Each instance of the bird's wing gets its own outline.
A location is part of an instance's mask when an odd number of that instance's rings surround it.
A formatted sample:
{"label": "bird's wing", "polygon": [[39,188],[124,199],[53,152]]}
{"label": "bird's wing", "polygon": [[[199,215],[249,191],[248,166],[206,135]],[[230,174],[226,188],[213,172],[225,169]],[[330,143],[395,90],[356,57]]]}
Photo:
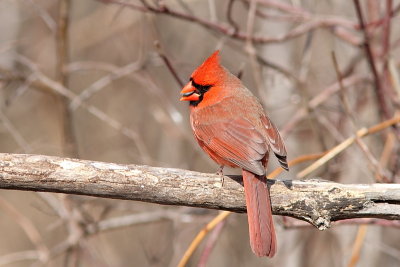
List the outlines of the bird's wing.
{"label": "bird's wing", "polygon": [[205,146],[221,158],[234,164],[241,168],[245,169],[258,175],[265,175],[265,169],[262,164],[262,160],[268,152],[268,146],[264,136],[247,120],[243,118],[235,118],[230,120],[215,121],[211,123],[201,123],[194,125],[195,133],[196,137],[203,142]]}
{"label": "bird's wing", "polygon": [[275,126],[267,116],[262,116],[261,119],[265,128],[266,136],[270,146],[272,150],[278,159],[278,160],[280,164],[284,169],[288,170],[287,155],[286,149],[283,141],[278,130]]}

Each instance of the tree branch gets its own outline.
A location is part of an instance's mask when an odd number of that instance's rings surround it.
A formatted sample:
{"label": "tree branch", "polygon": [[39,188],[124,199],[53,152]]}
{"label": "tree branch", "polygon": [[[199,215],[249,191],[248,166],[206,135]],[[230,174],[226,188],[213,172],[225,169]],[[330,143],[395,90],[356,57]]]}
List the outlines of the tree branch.
{"label": "tree branch", "polygon": [[[227,210],[238,212],[245,212],[245,205],[243,188],[240,184],[241,176],[234,176],[225,179],[223,185],[221,176],[177,169],[134,165],[125,165],[39,155],[9,154],[0,154],[0,188],[7,189],[54,192],[120,199],[135,200],[170,205],[178,205]],[[400,184],[372,184],[368,185],[354,184],[346,185],[327,181],[315,180],[298,181],[284,180],[269,180],[273,210],[273,214],[289,216],[307,221],[322,230],[328,228],[331,222],[344,219],[368,217],[395,220],[400,220]]]}

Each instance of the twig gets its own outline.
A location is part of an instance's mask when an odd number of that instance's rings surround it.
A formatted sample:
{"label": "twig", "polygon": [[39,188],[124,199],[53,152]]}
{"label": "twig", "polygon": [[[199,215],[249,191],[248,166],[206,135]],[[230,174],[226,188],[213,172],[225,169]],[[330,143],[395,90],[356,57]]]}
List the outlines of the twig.
{"label": "twig", "polygon": [[357,137],[360,138],[374,133],[382,130],[393,125],[395,125],[400,122],[400,115],[391,119],[378,124],[367,129],[366,128],[362,128],[356,132],[354,136],[348,138],[344,141],[330,150],[327,154],[297,174],[297,178],[303,178],[321,166],[355,142]]}
{"label": "twig", "polygon": [[[65,67],[69,60],[69,28],[72,0],[61,0],[59,3],[59,10],[57,26],[56,43],[56,79],[60,84],[66,88],[68,88],[68,81],[69,77],[65,70]],[[63,150],[65,156],[78,157],[78,150],[72,122],[72,114],[68,107],[69,100],[65,96],[56,94],[57,101],[60,106],[60,115],[63,143]]]}
{"label": "twig", "polygon": [[[374,225],[387,227],[400,228],[400,221],[396,220],[388,220],[372,218],[356,218],[352,219],[347,219],[333,222],[331,226],[360,225]],[[285,219],[283,225],[283,227],[286,229],[311,228],[313,226],[306,222],[298,220],[293,218],[287,217],[282,217]]]}
{"label": "twig", "polygon": [[[231,27],[227,27],[226,25],[210,21],[201,17],[197,17],[190,14],[174,10],[166,6],[156,7],[145,5],[139,5],[134,3],[117,0],[96,0],[108,4],[115,4],[120,5],[143,12],[165,15],[173,17],[198,24],[206,28],[220,33],[235,39],[244,41],[250,38],[246,33],[238,31],[233,33]],[[284,42],[300,36],[310,31],[320,27],[329,28],[334,26],[343,21],[320,19],[315,19],[304,23],[286,33],[279,36],[273,37],[254,35],[250,37],[254,44],[264,44]]]}
{"label": "twig", "polygon": [[293,73],[281,66],[268,60],[261,56],[262,55],[257,54],[256,57],[258,62],[263,65],[272,69],[284,75],[288,78],[295,82],[297,85],[300,81],[299,78],[296,77]]}
{"label": "twig", "polygon": [[162,59],[178,84],[179,84],[180,88],[184,86],[184,82],[180,78],[177,73],[177,72],[168,58],[165,54],[161,46],[159,41],[157,41],[154,43],[156,48],[159,55]]}
{"label": "twig", "polygon": [[[298,157],[290,161],[289,160],[288,166],[291,167],[295,165],[297,165],[304,162],[318,159],[325,155],[328,151],[317,154],[315,154],[303,155]],[[284,169],[280,167],[279,167],[269,174],[268,173],[268,178],[271,179],[278,176],[278,175],[284,171]]]}
{"label": "twig", "polygon": [[72,200],[70,195],[61,194],[59,197],[63,208],[67,216],[68,217],[64,218],[67,231],[67,237],[65,241],[67,245],[67,247],[64,259],[64,266],[78,267],[79,255],[81,251],[81,247],[80,245],[84,242],[86,235],[84,231],[84,222],[82,214],[79,205]]}
{"label": "twig", "polygon": [[183,221],[193,220],[191,215],[185,214],[178,212],[163,209],[152,212],[146,212],[118,217],[107,219],[94,223],[87,225],[86,230],[87,234],[94,234],[100,232],[108,231],[134,225],[141,224],[163,220],[167,219],[170,220],[175,220],[179,219]]}
{"label": "twig", "polygon": [[223,220],[217,224],[210,235],[210,236],[206,244],[199,261],[198,267],[206,267],[211,253],[220,234],[226,223],[226,220]]}
{"label": "twig", "polygon": [[227,211],[223,211],[225,212],[222,212],[210,222],[200,231],[196,237],[192,242],[177,266],[182,267],[186,266],[187,263],[194,251],[207,234],[207,233],[224,220],[227,219],[225,218],[231,214],[231,213]]}
{"label": "twig", "polygon": [[66,71],[69,72],[74,72],[88,70],[99,70],[107,72],[114,72],[118,70],[120,68],[116,66],[116,65],[104,62],[98,61],[73,61],[75,62],[70,62],[66,67]]}
{"label": "twig", "polygon": [[[301,108],[295,112],[294,116],[287,122],[285,126],[281,131],[282,135],[285,136],[294,128],[296,124],[308,115],[308,110],[313,110],[329,99],[334,94],[340,91],[340,86],[338,82],[336,82],[329,86],[324,89],[317,95],[312,98],[308,103],[307,108]],[[366,77],[356,74],[355,74],[343,79],[343,86],[348,87],[366,80]]]}
{"label": "twig", "polygon": [[38,14],[43,21],[45,25],[49,28],[52,33],[55,34],[57,29],[57,26],[55,21],[49,13],[36,2],[33,0],[23,1],[22,3],[26,2],[30,4]]}
{"label": "twig", "polygon": [[[96,107],[82,102],[81,107],[85,108],[87,111],[119,132],[134,141],[134,142],[142,157],[145,162],[152,162],[146,147],[144,145],[138,134],[131,129],[124,126],[119,122],[112,118],[102,111]],[[66,88],[61,84],[51,79],[45,75],[39,70],[35,64],[25,57],[18,55],[16,59],[29,68],[32,73],[41,84],[41,85],[46,87],[59,94],[71,100],[77,99],[75,98],[78,96]]]}
{"label": "twig", "polygon": [[379,76],[376,66],[375,59],[372,52],[370,44],[370,38],[367,30],[365,24],[359,0],[353,0],[355,7],[361,30],[364,34],[364,44],[365,51],[371,72],[372,72],[374,80],[375,91],[381,116],[385,119],[391,118],[391,114],[386,103],[384,88],[382,87],[382,83]]}
{"label": "twig", "polygon": [[[396,149],[396,140],[395,136],[393,132],[388,132],[388,133],[386,136],[386,137],[382,151],[379,163],[383,166],[387,166],[390,160],[390,159],[395,158],[397,157],[395,153]],[[394,182],[392,176],[391,182]]]}
{"label": "twig", "polygon": [[385,67],[387,68],[388,67],[390,48],[390,41],[391,19],[391,15],[390,15],[392,11],[393,1],[391,0],[386,0],[386,10],[383,22],[383,37],[382,44],[383,50],[382,54],[385,60]]}
{"label": "twig", "polygon": [[21,96],[26,92],[27,92],[35,79],[36,78],[32,75],[26,77],[23,75],[16,75],[13,77],[14,76],[8,77],[6,77],[6,81],[8,79],[17,80],[21,80],[22,82],[22,84],[5,100],[6,106],[10,106],[17,98]]}
{"label": "twig", "polygon": [[140,58],[136,61],[128,64],[120,68],[115,69],[109,74],[104,76],[95,82],[85,89],[76,97],[70,102],[69,106],[72,111],[76,110],[82,103],[88,99],[115,80],[119,79],[141,69],[143,65],[143,60]]}
{"label": "twig", "polygon": [[[386,13],[384,17],[380,19],[373,21],[370,22],[366,24],[366,27],[371,28],[375,28],[380,26],[384,23],[386,19],[386,15],[389,14],[389,17],[390,19],[397,15],[397,14],[400,10],[400,4],[399,4],[388,13]],[[357,25],[356,29],[360,29],[361,27],[361,25]]]}
{"label": "twig", "polygon": [[208,4],[210,16],[210,20],[213,22],[217,22],[217,13],[216,9],[215,2],[214,0],[208,0]]}
{"label": "twig", "polygon": [[[299,83],[299,80],[291,71],[284,67],[280,65],[270,61],[266,59],[257,53],[256,52],[256,57],[259,64],[263,65],[272,69],[282,74],[288,78],[289,79],[296,82],[297,83]],[[242,46],[239,43],[239,45],[233,42],[227,44],[237,50],[243,50]]]}
{"label": "twig", "polygon": [[32,150],[30,145],[29,144],[21,134],[3,112],[4,111],[0,110],[0,120],[4,126],[9,132],[15,141],[18,145],[18,146],[22,148],[24,153],[28,153]]}
{"label": "twig", "polygon": [[348,116],[350,116],[352,122],[355,123],[355,120],[354,115],[350,107],[350,104],[346,96],[346,92],[345,88],[343,84],[343,76],[339,68],[339,65],[337,61],[336,55],[334,51],[332,51],[331,54],[332,61],[333,63],[340,89],[340,93],[339,95],[340,97],[346,112]]}
{"label": "twig", "polygon": [[244,49],[249,57],[250,62],[253,76],[258,92],[262,92],[261,91],[262,86],[261,85],[262,81],[261,72],[256,59],[256,50],[253,44],[252,38],[254,29],[255,19],[255,15],[257,8],[257,0],[251,0],[246,24],[246,31],[247,37],[245,41],[245,44]]}
{"label": "twig", "polygon": [[[316,16],[305,9],[301,7],[293,5],[277,0],[258,0],[258,3],[267,7],[277,9],[283,12],[291,14],[293,16],[301,16],[304,20],[308,20]],[[325,16],[324,14],[323,19],[324,19],[332,24],[331,26],[339,26],[345,28],[358,30],[362,27],[359,24],[343,18],[334,16]],[[371,28],[379,27],[384,22],[385,18],[381,18],[370,22],[366,24],[366,27]],[[394,17],[400,10],[400,3],[390,12],[390,18]],[[251,0],[249,0],[241,0],[247,2]]]}
{"label": "twig", "polygon": [[26,251],[20,251],[15,253],[3,255],[0,256],[0,265],[8,265],[19,261],[34,260],[38,260],[39,258],[38,252],[35,250],[28,250]]}
{"label": "twig", "polygon": [[49,257],[49,250],[45,244],[43,239],[41,235],[33,223],[13,206],[4,199],[0,197],[0,208],[14,220],[24,231],[28,237],[37,249],[37,256],[41,262],[46,262]]}
{"label": "twig", "polygon": [[[355,137],[355,141],[360,148],[363,153],[372,167],[376,178],[380,182],[388,182],[389,180],[385,174],[383,169],[376,158],[372,154],[370,150],[367,145],[363,141],[363,140],[356,135]],[[347,98],[345,93],[345,89],[342,82],[342,75],[339,68],[335,53],[332,50],[332,59],[339,84],[341,88],[340,92],[341,100],[345,109],[347,116],[349,116],[352,127],[355,132],[357,130],[356,125],[355,117],[351,109]]]}
{"label": "twig", "polygon": [[[392,0],[386,0],[386,14],[384,18],[383,29],[382,52],[382,56],[384,61],[383,64],[382,77],[381,77],[385,91],[391,96],[392,101],[393,105],[400,104],[400,98],[398,94],[396,94],[395,84],[396,82],[391,69],[391,48],[390,44],[391,30],[391,20],[390,14],[392,11],[392,7],[393,3]],[[400,138],[400,130],[396,128],[398,137]]]}
{"label": "twig", "polygon": [[58,25],[57,32],[57,64],[56,68],[57,78],[58,81],[65,86],[67,82],[67,76],[65,71],[65,67],[68,62],[69,54],[69,24],[70,18],[71,0],[61,0],[59,3]]}
{"label": "twig", "polygon": [[233,30],[234,33],[239,31],[239,27],[237,23],[234,20],[232,16],[233,5],[235,1],[236,0],[229,0],[228,3],[226,11],[227,13],[226,17],[230,25],[232,26]]}
{"label": "twig", "polygon": [[360,256],[360,252],[363,244],[368,226],[366,225],[360,225],[358,229],[354,244],[353,245],[351,258],[347,266],[349,267],[353,267],[356,266]]}

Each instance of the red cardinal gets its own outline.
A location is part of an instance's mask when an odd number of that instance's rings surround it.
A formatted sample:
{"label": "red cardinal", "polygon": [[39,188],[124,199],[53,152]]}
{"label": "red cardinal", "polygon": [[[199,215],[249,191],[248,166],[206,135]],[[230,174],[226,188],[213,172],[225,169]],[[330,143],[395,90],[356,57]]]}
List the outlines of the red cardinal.
{"label": "red cardinal", "polygon": [[266,256],[271,257],[275,255],[277,244],[273,222],[269,192],[266,182],[266,170],[270,149],[274,153],[283,169],[288,170],[285,145],[277,129],[267,116],[258,100],[241,82],[237,77],[232,74],[219,63],[219,51],[216,51],[200,66],[193,72],[189,82],[181,91],[181,101],[189,101],[190,107],[190,120],[194,135],[202,149],[217,163],[221,166],[240,167],[242,171],[248,218],[250,241],[251,248],[257,256]]}

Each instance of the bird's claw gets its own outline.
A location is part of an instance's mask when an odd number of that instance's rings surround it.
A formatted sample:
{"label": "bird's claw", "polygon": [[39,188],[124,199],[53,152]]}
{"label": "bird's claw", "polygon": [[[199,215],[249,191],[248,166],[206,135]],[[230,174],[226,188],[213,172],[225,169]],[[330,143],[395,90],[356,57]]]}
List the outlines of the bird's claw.
{"label": "bird's claw", "polygon": [[224,185],[224,179],[223,170],[224,166],[222,165],[221,165],[218,170],[216,174],[220,176],[221,176],[222,182],[222,188]]}

